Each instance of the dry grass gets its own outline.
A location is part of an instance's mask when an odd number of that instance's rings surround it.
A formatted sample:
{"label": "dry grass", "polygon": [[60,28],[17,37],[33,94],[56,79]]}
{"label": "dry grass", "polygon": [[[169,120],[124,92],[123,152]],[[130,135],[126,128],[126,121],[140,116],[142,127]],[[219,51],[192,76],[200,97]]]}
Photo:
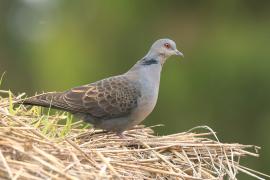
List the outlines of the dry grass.
{"label": "dry grass", "polygon": [[[0,129],[0,178],[7,179],[226,179],[235,179],[239,171],[250,175],[258,179],[263,179],[264,175],[240,165],[240,157],[245,156],[258,156],[257,151],[258,147],[250,145],[243,145],[236,143],[231,144],[219,142],[215,134],[209,127],[206,133],[194,133],[194,129],[190,131],[164,136],[156,136],[151,128],[138,125],[135,129],[127,131],[125,135],[129,137],[128,139],[121,139],[113,134],[87,128],[81,128],[82,122],[72,123],[71,117],[64,113],[51,115],[41,113],[41,109],[36,107],[27,110],[24,106],[13,108],[11,104],[6,107],[2,107],[10,102],[11,98],[0,98]],[[58,121],[63,121],[67,123],[61,125]]]}

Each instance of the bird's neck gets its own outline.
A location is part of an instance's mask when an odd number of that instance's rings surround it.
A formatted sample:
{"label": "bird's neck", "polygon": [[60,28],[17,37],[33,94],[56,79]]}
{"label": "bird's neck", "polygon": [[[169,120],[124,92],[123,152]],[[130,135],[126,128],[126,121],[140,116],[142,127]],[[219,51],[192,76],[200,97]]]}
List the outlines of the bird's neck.
{"label": "bird's neck", "polygon": [[129,71],[135,71],[139,69],[160,69],[161,72],[162,68],[162,67],[165,62],[167,58],[167,57],[162,54],[152,53],[150,50],[147,55],[137,62]]}
{"label": "bird's neck", "polygon": [[145,57],[140,60],[141,61],[143,61],[141,62],[147,64],[145,65],[150,64],[151,66],[151,63],[150,62],[154,60],[160,64],[161,64],[161,66],[163,65],[168,57],[166,56],[164,55],[166,54],[154,52],[150,50],[146,55]]}
{"label": "bird's neck", "polygon": [[138,61],[126,74],[130,74],[132,78],[136,78],[133,80],[138,80],[143,82],[144,83],[148,83],[158,88],[160,80],[160,76],[162,69],[162,62],[166,60],[162,57],[156,56],[157,57],[149,56],[145,56],[145,57]]}

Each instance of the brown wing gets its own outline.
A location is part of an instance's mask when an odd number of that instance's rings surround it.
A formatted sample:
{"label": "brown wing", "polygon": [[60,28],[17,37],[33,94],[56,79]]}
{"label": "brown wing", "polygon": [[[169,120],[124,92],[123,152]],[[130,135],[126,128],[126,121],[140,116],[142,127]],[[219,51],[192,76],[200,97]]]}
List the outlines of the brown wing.
{"label": "brown wing", "polygon": [[39,96],[36,97],[35,101],[30,99],[24,102],[24,104],[40,105],[41,106],[56,108],[72,112],[73,113],[81,113],[89,115],[96,119],[107,119],[115,117],[120,117],[130,113],[133,108],[137,106],[137,100],[140,95],[140,93],[137,86],[125,77],[121,76],[116,76],[114,77],[108,78],[88,85],[77,87],[65,92],[61,93],[50,93]]}

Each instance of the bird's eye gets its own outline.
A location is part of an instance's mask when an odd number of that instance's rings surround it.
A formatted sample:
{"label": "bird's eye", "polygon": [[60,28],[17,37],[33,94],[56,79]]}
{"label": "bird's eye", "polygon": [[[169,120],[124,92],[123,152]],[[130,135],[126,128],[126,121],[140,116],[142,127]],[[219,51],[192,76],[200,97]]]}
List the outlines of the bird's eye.
{"label": "bird's eye", "polygon": [[169,43],[165,43],[164,45],[167,49],[171,48],[170,44]]}

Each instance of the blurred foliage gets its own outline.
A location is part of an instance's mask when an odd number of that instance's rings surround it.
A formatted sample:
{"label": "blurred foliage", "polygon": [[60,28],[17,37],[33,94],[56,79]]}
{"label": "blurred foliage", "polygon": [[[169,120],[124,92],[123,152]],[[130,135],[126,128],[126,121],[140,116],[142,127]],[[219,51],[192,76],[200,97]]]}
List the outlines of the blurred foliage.
{"label": "blurred foliage", "polygon": [[270,60],[269,48],[270,42],[270,1],[238,0],[215,1],[189,0],[182,1],[178,0],[159,1],[153,0],[110,0],[91,1],[83,0],[72,1],[68,0],[18,0],[11,1],[5,0],[0,2],[0,73],[7,72],[2,87],[17,92],[26,92],[30,95],[36,92],[64,90],[74,86],[86,84],[106,77],[124,72],[146,53],[151,44],[157,39],[167,37],[175,40],[180,50],[184,52],[185,58],[181,61],[177,58],[172,58],[166,63],[162,74],[159,101],[154,111],[144,123],[148,125],[162,123],[166,126],[156,130],[160,134],[179,132],[200,125],[208,125],[217,131],[223,141],[255,144],[262,147],[260,159],[253,159],[246,163],[253,168],[269,173],[270,155]]}

